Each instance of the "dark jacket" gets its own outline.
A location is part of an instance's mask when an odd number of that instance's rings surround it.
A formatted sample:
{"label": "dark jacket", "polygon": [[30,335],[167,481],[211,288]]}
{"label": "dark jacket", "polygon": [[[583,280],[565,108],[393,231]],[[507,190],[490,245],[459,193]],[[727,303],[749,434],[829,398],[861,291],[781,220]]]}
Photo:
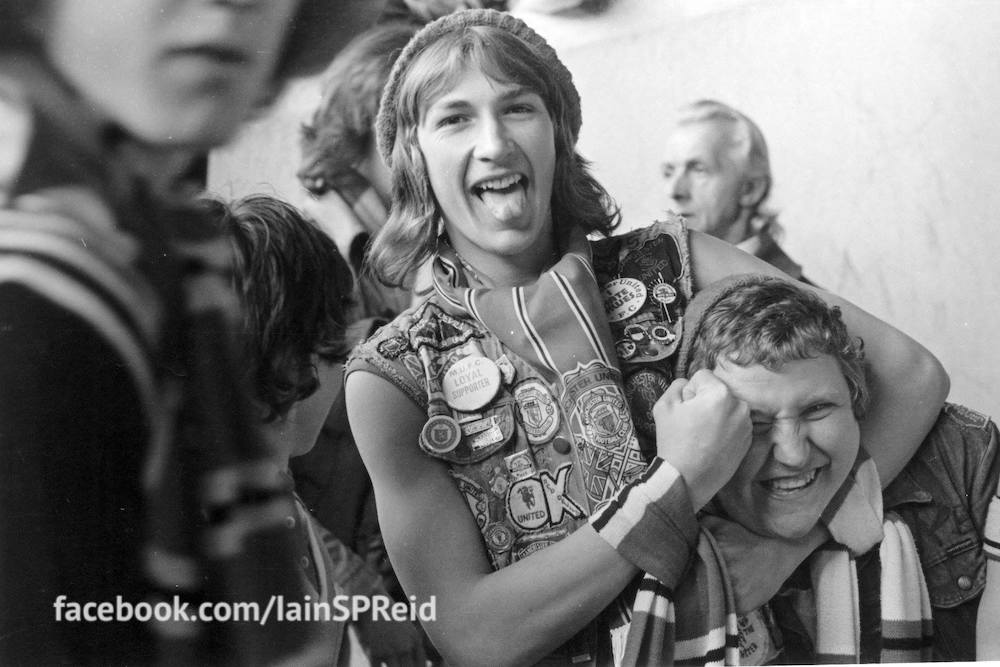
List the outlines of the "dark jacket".
{"label": "dark jacket", "polygon": [[1000,470],[997,426],[987,417],[960,405],[947,404],[934,427],[911,462],[884,492],[884,507],[899,514],[906,522],[914,535],[933,607],[935,660],[962,661],[975,660],[975,634],[977,610],[986,579],[986,562],[982,541],[989,501],[996,492]]}
{"label": "dark jacket", "polygon": [[[4,472],[0,508],[0,664],[104,664],[276,662],[304,655],[312,630],[304,623],[256,625],[202,622],[164,621],[143,622],[124,605],[177,604],[230,601],[266,606],[273,594],[299,600],[305,592],[292,556],[295,542],[283,519],[296,509],[273,453],[258,434],[232,326],[239,320],[229,295],[229,247],[184,193],[166,185],[167,159],[97,115],[42,64],[20,57],[0,60],[0,117],[5,131],[0,146],[0,464]],[[57,607],[59,603],[113,605],[122,622],[75,622],[73,607]]]}

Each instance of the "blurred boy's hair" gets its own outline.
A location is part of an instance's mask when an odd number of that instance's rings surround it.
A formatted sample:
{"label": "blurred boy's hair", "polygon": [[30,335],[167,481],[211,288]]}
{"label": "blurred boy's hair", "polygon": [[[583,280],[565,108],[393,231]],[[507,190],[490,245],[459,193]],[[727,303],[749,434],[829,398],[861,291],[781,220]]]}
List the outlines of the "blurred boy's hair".
{"label": "blurred boy's hair", "polygon": [[353,279],[349,268],[332,240],[293,206],[268,195],[253,195],[228,203],[216,200],[205,200],[223,232],[228,235],[234,251],[233,284],[242,303],[244,316],[243,343],[256,398],[268,407],[267,422],[283,417],[294,403],[310,396],[319,386],[315,357],[330,362],[343,361],[350,347],[345,340],[345,329],[353,299]]}

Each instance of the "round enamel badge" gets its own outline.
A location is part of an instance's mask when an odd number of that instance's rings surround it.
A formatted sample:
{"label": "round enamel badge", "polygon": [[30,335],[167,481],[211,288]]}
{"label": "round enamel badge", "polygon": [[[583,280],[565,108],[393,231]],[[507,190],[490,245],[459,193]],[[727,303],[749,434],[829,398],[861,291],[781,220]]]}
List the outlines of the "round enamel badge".
{"label": "round enamel badge", "polygon": [[655,300],[662,305],[666,306],[673,303],[677,298],[677,291],[673,286],[666,282],[660,282],[653,286],[652,293]]}
{"label": "round enamel badge", "polygon": [[514,541],[514,534],[511,528],[503,523],[492,523],[485,528],[483,534],[488,547],[492,551],[498,553],[504,553],[510,549]]}
{"label": "round enamel badge", "polygon": [[532,378],[521,383],[514,389],[514,397],[517,405],[518,413],[528,441],[532,444],[540,444],[546,442],[552,438],[558,430],[560,422],[560,413],[554,397],[540,380]]}
{"label": "round enamel badge", "polygon": [[466,412],[473,412],[489,403],[496,395],[501,385],[501,373],[496,363],[486,357],[470,356],[457,361],[447,370],[442,381],[442,388],[446,401],[451,408]]}
{"label": "round enamel badge", "polygon": [[617,278],[606,283],[602,291],[604,306],[609,322],[619,322],[632,316],[643,306],[646,300],[646,287],[640,280],[629,278]]}
{"label": "round enamel badge", "polygon": [[461,439],[461,430],[457,421],[448,415],[436,415],[429,418],[422,428],[420,435],[420,443],[429,453],[442,454],[450,452],[456,448]]}
{"label": "round enamel badge", "polygon": [[628,360],[635,356],[637,350],[637,346],[635,342],[630,340],[621,340],[616,343],[616,352],[619,357],[624,360]]}

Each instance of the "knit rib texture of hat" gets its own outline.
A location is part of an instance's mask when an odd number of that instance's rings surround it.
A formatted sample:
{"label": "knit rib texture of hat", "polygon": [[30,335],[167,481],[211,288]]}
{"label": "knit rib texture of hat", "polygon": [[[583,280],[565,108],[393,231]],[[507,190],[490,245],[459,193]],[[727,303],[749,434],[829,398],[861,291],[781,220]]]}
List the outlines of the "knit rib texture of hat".
{"label": "knit rib texture of hat", "polygon": [[376,122],[376,135],[378,150],[387,166],[392,167],[392,153],[397,133],[396,118],[400,85],[414,60],[430,45],[442,37],[452,32],[475,26],[490,26],[509,32],[524,41],[549,68],[562,91],[568,111],[570,129],[574,143],[578,137],[582,121],[580,98],[569,71],[561,61],[552,47],[523,21],[506,13],[490,9],[470,9],[451,13],[428,24],[417,33],[403,49],[393,67],[383,92]]}

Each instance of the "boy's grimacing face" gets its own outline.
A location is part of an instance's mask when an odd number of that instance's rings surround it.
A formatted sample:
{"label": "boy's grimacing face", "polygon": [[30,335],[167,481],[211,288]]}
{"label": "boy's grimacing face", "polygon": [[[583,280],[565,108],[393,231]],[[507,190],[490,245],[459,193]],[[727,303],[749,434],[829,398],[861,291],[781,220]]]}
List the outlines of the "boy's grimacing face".
{"label": "boy's grimacing face", "polygon": [[754,432],[751,447],[736,473],[715,497],[731,518],[753,532],[764,536],[792,539],[804,536],[812,529],[852,468],[860,446],[859,426],[853,412],[850,392],[837,360],[828,354],[816,358],[786,362],[774,372],[758,364],[744,367],[722,360],[713,371],[736,397],[746,402],[750,409]]}

